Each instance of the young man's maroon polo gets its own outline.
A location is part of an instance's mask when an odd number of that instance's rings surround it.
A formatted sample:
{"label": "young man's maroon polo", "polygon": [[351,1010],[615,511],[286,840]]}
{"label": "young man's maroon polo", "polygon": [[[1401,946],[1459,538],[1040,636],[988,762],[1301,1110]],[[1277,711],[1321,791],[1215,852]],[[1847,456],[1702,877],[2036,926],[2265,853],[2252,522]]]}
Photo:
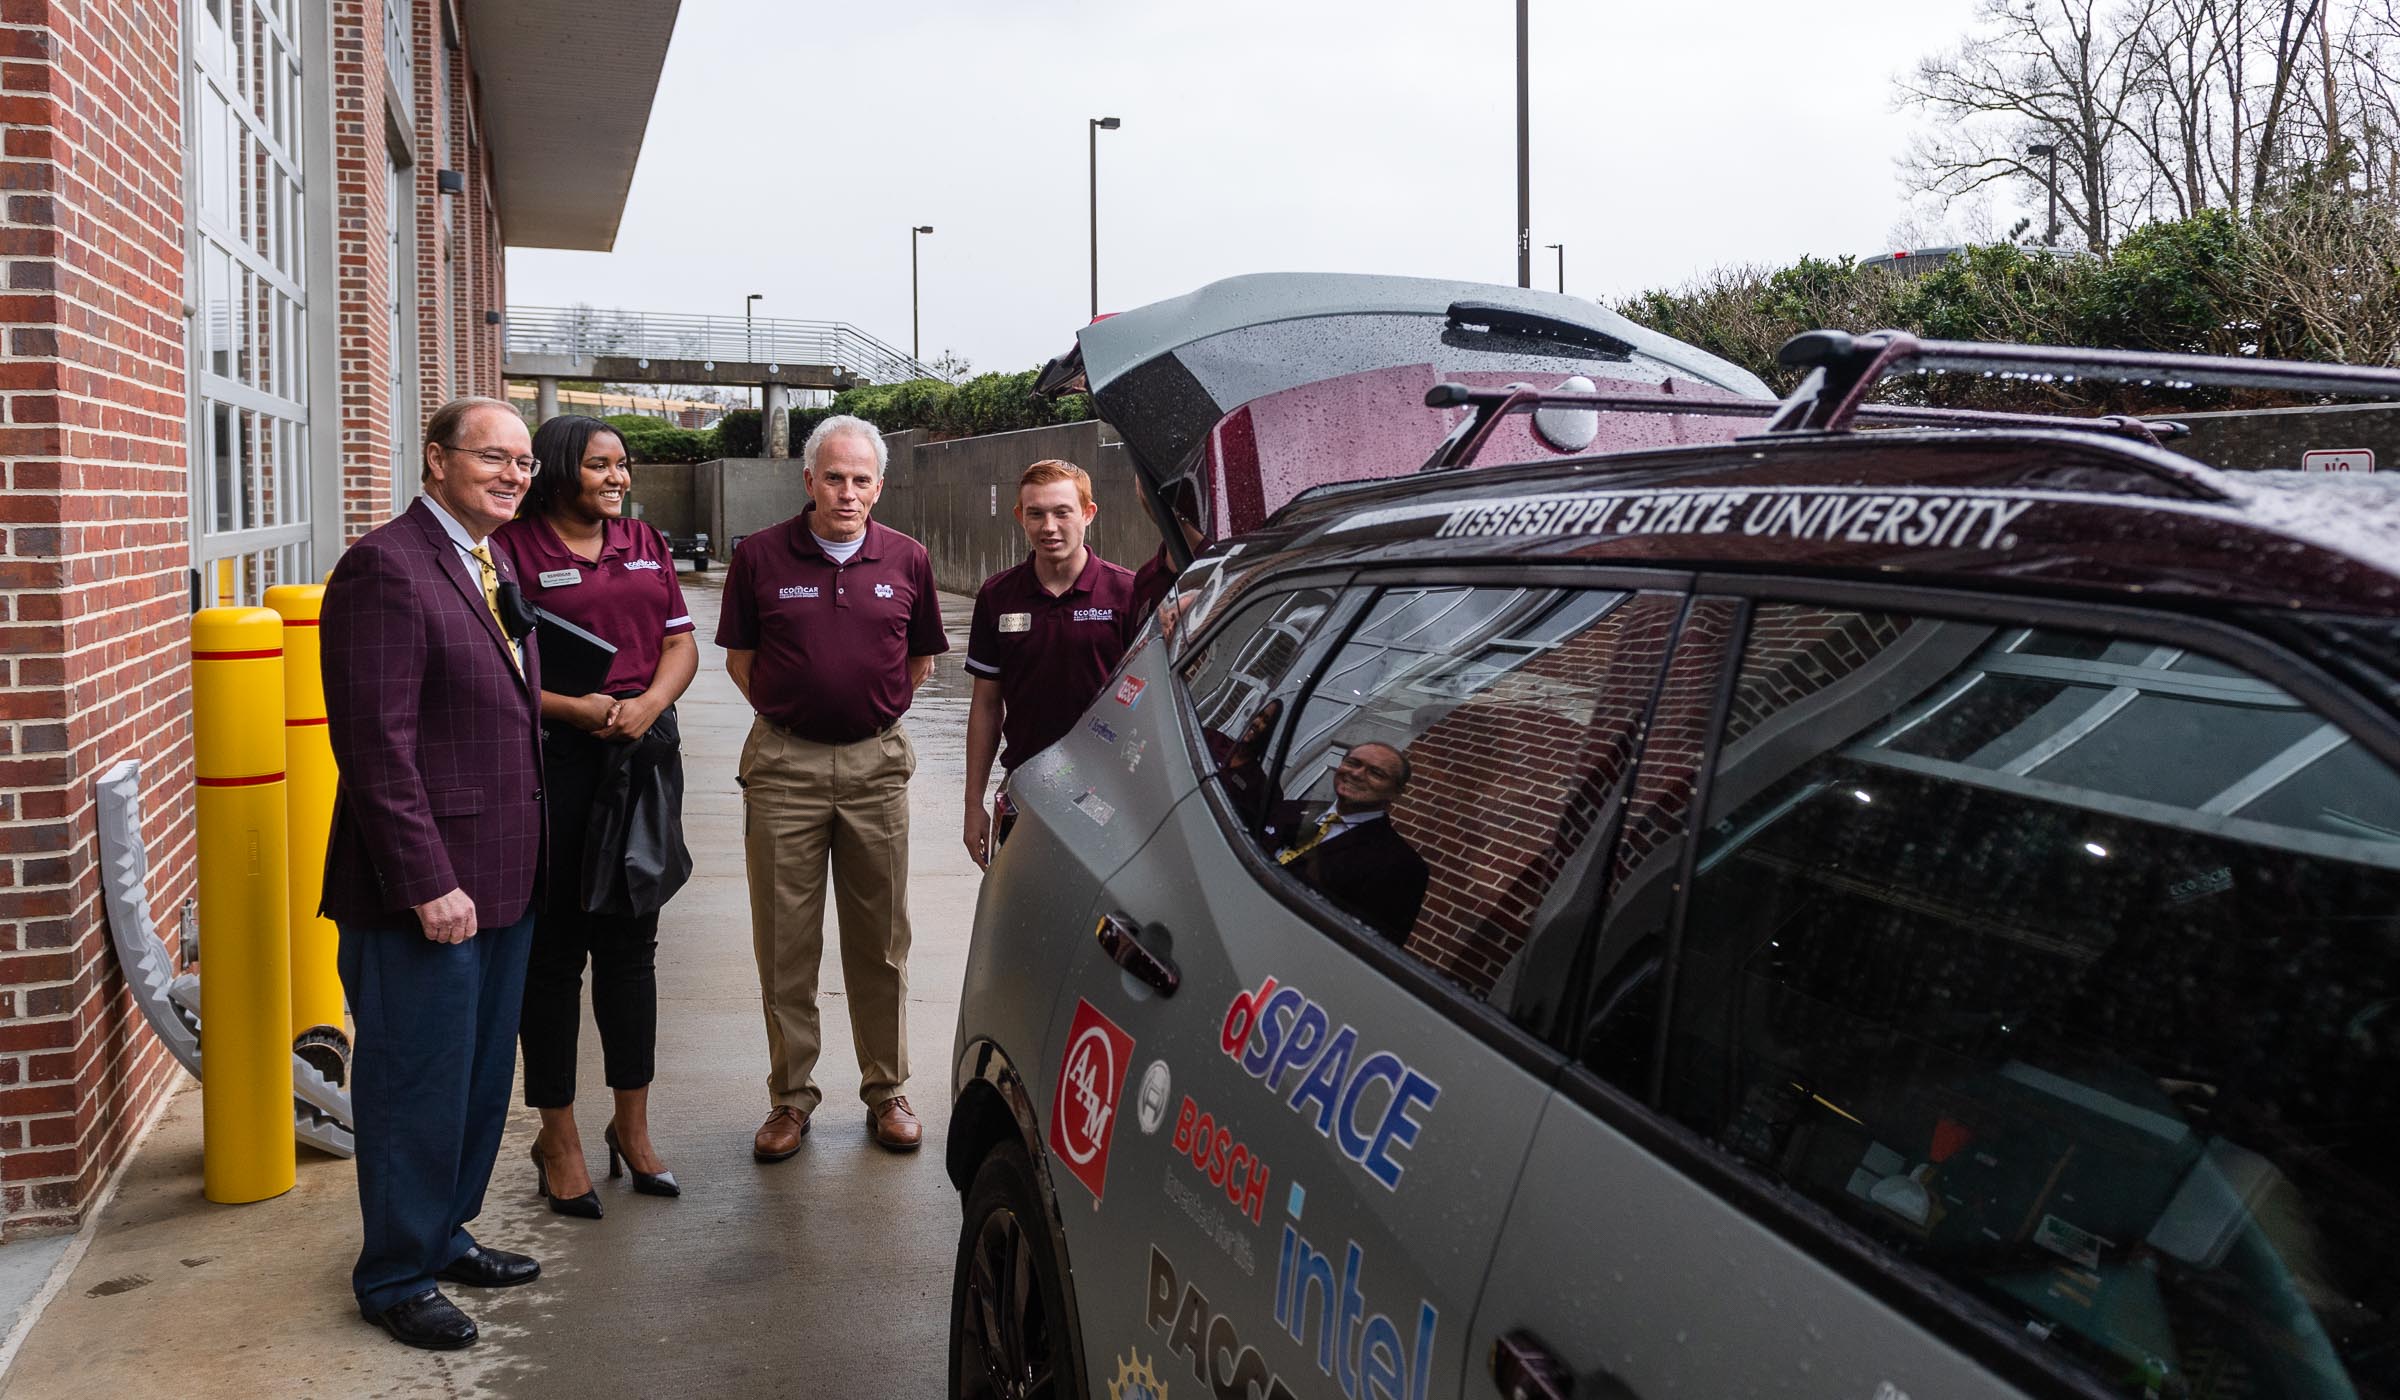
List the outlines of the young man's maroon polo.
{"label": "young man's maroon polo", "polygon": [[1033,558],[990,577],[977,593],[965,667],[976,677],[999,682],[1004,706],[1002,769],[1009,770],[1066,735],[1120,661],[1143,621],[1134,606],[1134,574],[1093,554],[1069,590],[1054,597],[1040,584]]}
{"label": "young man's maroon polo", "polygon": [[648,688],[659,664],[665,636],[691,632],[694,627],[677,578],[674,560],[658,530],[637,520],[620,518],[603,521],[602,547],[597,560],[585,560],[568,548],[545,519],[530,517],[513,520],[494,533],[493,544],[511,560],[528,601],[609,641],[618,648],[603,688],[611,695],[638,694]]}
{"label": "young man's maroon polo", "polygon": [[816,545],[807,512],[742,541],[728,570],[716,643],[726,648],[755,651],[749,698],[760,716],[811,742],[847,745],[889,727],[910,707],[907,660],[948,650],[928,554],[916,540],[872,521],[848,564],[837,564]]}

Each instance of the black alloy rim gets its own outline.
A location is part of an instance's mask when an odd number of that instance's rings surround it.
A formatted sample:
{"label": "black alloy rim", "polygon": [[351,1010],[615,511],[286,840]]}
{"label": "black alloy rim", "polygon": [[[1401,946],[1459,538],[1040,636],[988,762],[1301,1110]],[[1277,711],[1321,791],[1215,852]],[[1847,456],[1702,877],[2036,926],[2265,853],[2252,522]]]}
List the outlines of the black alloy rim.
{"label": "black alloy rim", "polygon": [[1033,1249],[1015,1213],[1003,1207],[987,1215],[977,1234],[971,1256],[961,1327],[959,1372],[965,1400],[1046,1400],[1057,1395],[1051,1320],[1034,1262]]}

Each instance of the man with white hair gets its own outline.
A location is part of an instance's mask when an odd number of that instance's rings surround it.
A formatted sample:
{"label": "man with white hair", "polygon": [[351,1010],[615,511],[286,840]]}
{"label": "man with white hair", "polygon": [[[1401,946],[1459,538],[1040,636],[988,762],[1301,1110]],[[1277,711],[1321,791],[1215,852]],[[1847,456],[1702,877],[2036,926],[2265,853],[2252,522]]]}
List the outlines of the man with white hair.
{"label": "man with white hair", "polygon": [[917,757],[899,721],[947,643],[928,555],[918,541],[869,520],[889,454],[877,428],[861,419],[839,414],[820,423],[806,440],[801,459],[809,503],[799,516],[743,540],[728,569],[716,641],[726,649],[728,671],[757,714],[736,769],[745,803],[745,850],[756,954],[769,1044],[771,1111],[753,1139],[756,1159],[775,1162],[795,1154],[822,1096],[812,1077],[820,1046],[817,994],[828,870],[832,878],[844,979],[870,1135],[893,1152],[918,1148],[922,1130],[905,1097],[908,826],[907,790]]}

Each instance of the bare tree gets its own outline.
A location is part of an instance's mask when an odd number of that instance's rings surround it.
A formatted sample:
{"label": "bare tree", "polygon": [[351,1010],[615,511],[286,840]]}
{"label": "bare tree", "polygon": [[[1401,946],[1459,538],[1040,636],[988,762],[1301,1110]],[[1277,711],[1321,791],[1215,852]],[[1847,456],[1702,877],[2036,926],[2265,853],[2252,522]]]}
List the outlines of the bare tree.
{"label": "bare tree", "polygon": [[[1927,115],[1930,125],[1902,161],[1903,179],[1917,190],[1952,199],[1995,184],[2014,182],[2054,195],[2064,220],[2078,230],[2084,245],[2101,250],[2151,196],[2146,165],[2125,151],[2143,100],[2143,39],[2152,15],[2167,0],[2023,0],[1983,0],[1975,31],[1960,47],[1928,58],[1899,83],[1898,101]],[[2056,161],[2029,153],[2036,145],[2056,149]]]}

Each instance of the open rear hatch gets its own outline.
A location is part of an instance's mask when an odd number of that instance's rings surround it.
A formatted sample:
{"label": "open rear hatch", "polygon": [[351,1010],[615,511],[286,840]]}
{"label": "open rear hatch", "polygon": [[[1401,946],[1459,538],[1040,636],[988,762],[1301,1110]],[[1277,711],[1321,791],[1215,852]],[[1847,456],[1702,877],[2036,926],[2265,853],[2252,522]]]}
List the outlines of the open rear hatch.
{"label": "open rear hatch", "polygon": [[[1516,383],[1549,390],[1579,375],[1605,393],[1689,394],[1696,415],[1600,413],[1597,434],[1575,454],[1684,442],[1725,441],[1757,422],[1705,415],[1709,397],[1772,398],[1761,380],[1721,358],[1638,326],[1590,302],[1550,292],[1454,281],[1341,274],[1276,273],[1229,278],[1178,297],[1098,320],[1078,331],[1076,347],[1046,366],[1037,387],[1047,393],[1086,392],[1127,446],[1176,564],[1188,562],[1192,544],[1250,530],[1299,492],[1320,485],[1412,473],[1438,446],[1465,410],[1425,406],[1424,392],[1443,381],[1491,388]],[[1569,455],[1537,431],[1529,414],[1504,420],[1478,461],[1494,463]]]}

